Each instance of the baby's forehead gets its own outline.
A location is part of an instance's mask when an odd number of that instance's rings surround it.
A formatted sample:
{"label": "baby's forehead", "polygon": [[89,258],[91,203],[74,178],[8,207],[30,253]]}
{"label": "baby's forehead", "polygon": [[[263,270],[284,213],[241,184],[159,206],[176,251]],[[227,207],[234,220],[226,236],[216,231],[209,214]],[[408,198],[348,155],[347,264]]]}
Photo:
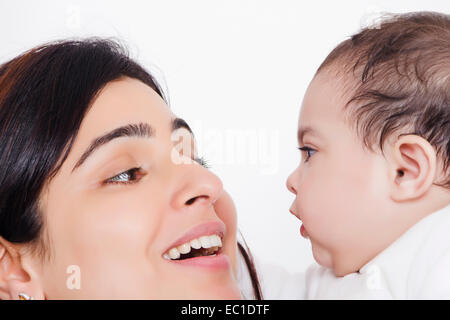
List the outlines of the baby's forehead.
{"label": "baby's forehead", "polygon": [[348,121],[348,111],[347,104],[350,99],[355,87],[355,81],[346,76],[337,75],[331,72],[326,72],[325,70],[316,74],[306,90],[302,103],[300,112],[299,121],[303,118],[303,120],[308,121],[311,119],[324,119],[333,118],[337,121]]}
{"label": "baby's forehead", "polygon": [[361,144],[361,140],[358,136],[354,121],[349,111],[352,106],[347,106],[347,103],[351,97],[352,92],[350,87],[354,85],[355,81],[332,72],[327,72],[323,70],[314,77],[306,91],[301,107],[298,120],[297,140],[301,145],[305,137],[309,140],[320,141],[324,143],[331,143],[337,139],[344,139],[355,144]]}
{"label": "baby's forehead", "polygon": [[325,94],[332,95],[333,98],[342,100],[344,105],[354,96],[361,84],[360,74],[361,70],[357,69],[350,71],[345,65],[341,66],[339,60],[323,68],[317,72],[311,82],[316,81],[318,86],[321,86]]}

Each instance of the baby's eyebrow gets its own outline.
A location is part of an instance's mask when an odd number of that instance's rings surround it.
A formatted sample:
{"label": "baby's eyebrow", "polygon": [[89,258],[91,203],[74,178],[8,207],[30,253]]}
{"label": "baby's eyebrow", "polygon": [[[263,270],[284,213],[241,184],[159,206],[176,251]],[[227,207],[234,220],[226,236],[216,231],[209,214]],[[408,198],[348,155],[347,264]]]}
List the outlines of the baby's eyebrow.
{"label": "baby's eyebrow", "polygon": [[301,144],[303,141],[303,139],[306,134],[310,134],[315,136],[320,137],[320,135],[317,130],[310,126],[306,126],[302,127],[299,127],[297,135],[298,141]]}

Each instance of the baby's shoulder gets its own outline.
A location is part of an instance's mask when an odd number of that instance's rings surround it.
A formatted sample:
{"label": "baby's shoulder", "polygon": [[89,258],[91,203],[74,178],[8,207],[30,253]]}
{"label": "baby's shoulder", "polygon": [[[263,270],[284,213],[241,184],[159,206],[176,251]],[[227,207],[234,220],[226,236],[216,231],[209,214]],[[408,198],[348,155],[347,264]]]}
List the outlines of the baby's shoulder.
{"label": "baby's shoulder", "polygon": [[261,288],[265,299],[274,300],[272,299],[301,300],[305,299],[305,272],[291,272],[281,265],[259,260],[256,260],[256,265],[258,272],[258,276],[261,283]]}
{"label": "baby's shoulder", "polygon": [[428,226],[424,230],[421,238],[421,242],[412,261],[408,281],[410,289],[408,293],[411,298],[437,298],[441,297],[450,298],[450,276],[448,272],[450,269],[450,205],[429,216]]}

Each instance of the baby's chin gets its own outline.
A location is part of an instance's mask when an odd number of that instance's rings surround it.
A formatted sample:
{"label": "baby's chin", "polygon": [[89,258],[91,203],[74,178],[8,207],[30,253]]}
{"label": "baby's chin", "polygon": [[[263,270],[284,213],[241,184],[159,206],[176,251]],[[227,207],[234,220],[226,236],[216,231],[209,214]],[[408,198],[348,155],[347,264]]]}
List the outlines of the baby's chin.
{"label": "baby's chin", "polygon": [[[359,271],[359,269],[352,265],[348,263],[346,263],[345,259],[341,259],[331,254],[329,250],[327,250],[321,246],[316,244],[311,240],[313,256],[316,262],[323,267],[331,270],[336,277],[343,277],[349,274]],[[343,261],[345,263],[339,263]]]}
{"label": "baby's chin", "polygon": [[315,260],[318,264],[326,268],[332,269],[334,272],[334,268],[332,256],[330,252],[325,248],[321,245],[314,241],[314,240],[310,238],[312,249],[312,253]]}

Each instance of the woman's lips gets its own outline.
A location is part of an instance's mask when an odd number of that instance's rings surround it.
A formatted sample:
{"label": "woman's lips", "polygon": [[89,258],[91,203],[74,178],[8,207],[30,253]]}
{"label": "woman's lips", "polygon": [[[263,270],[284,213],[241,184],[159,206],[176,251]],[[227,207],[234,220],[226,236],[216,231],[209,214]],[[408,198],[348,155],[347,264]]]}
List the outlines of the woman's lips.
{"label": "woman's lips", "polygon": [[229,259],[227,255],[220,250],[216,255],[212,256],[202,256],[181,260],[166,260],[170,263],[182,267],[190,267],[201,268],[202,270],[206,269],[213,270],[220,270],[227,269],[231,268],[231,264]]}
{"label": "woman's lips", "polygon": [[176,247],[193,239],[203,236],[216,234],[220,236],[220,238],[224,238],[226,233],[226,227],[224,223],[219,220],[215,220],[217,221],[212,221],[204,223],[197,225],[189,230],[182,236],[175,241],[169,246],[168,246],[164,252],[168,251],[172,248]]}
{"label": "woman's lips", "polygon": [[[226,229],[225,224],[220,220],[218,221],[212,221],[200,224],[190,229],[181,237],[172,244],[169,248],[176,248],[181,244],[189,242],[191,240],[195,239],[199,240],[195,249],[200,249],[204,250],[213,247],[219,249],[213,254],[209,253],[208,255],[181,258],[165,256],[169,250],[166,250],[166,254],[164,254],[165,261],[177,266],[202,268],[202,270],[208,269],[212,271],[214,270],[227,269],[231,268],[230,260],[223,250],[222,238],[224,240]],[[217,244],[208,243],[210,244],[203,243],[204,237],[209,235],[214,236],[219,236],[221,241]],[[190,251],[194,249],[189,247]],[[181,257],[179,253],[177,257]]]}

